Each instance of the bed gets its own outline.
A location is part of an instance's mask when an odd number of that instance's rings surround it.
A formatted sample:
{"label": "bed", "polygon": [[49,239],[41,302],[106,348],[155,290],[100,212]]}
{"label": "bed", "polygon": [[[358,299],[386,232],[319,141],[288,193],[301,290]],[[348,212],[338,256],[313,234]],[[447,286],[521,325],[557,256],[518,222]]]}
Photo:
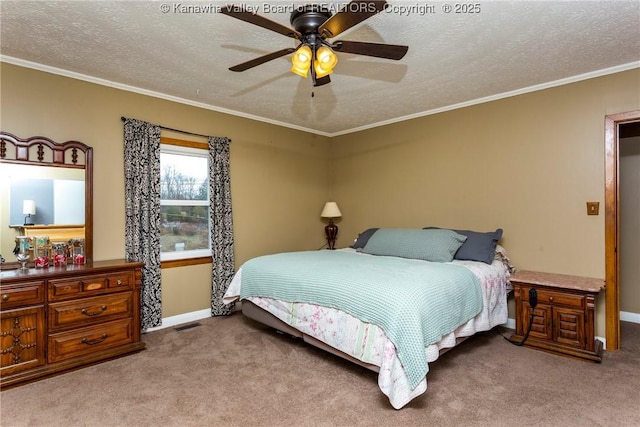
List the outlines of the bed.
{"label": "bed", "polygon": [[439,355],[476,333],[488,330],[507,321],[508,277],[514,270],[504,250],[498,243],[503,231],[480,233],[467,230],[430,229],[369,229],[359,235],[352,247],[331,251],[326,250],[282,253],[258,257],[248,261],[238,269],[224,297],[225,303],[241,300],[244,315],[377,372],[379,387],[394,408],[399,409],[427,390],[428,364],[438,359]]}

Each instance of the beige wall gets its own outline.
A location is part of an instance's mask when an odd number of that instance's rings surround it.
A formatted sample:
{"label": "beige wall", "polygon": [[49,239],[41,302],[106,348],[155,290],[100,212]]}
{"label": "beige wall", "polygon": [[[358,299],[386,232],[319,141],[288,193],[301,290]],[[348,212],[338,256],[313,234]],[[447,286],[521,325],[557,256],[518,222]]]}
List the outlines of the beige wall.
{"label": "beige wall", "polygon": [[[411,227],[434,226],[490,230],[504,228],[503,244],[517,268],[605,278],[604,241],[604,209],[596,216],[586,216],[586,201],[598,201],[604,205],[604,117],[609,114],[640,109],[640,69],[620,73],[421,118],[334,138],[332,144],[334,179],[333,194],[343,213],[339,244],[346,245],[361,231],[369,227]],[[597,335],[605,336],[604,295],[598,299]]]}
{"label": "beige wall", "polygon": [[[283,251],[316,249],[324,243],[323,224],[319,216],[323,205],[330,195],[328,138],[146,96],[7,64],[0,62],[0,121],[1,129],[23,138],[38,135],[46,136],[56,141],[79,140],[94,148],[94,259],[99,260],[124,257],[124,209],[123,128],[121,116],[136,118],[170,127],[207,135],[231,137],[231,171],[237,265],[256,255]],[[209,265],[163,270],[163,318],[209,308],[211,272]]]}
{"label": "beige wall", "polygon": [[[1,63],[1,129],[22,136],[43,135],[59,141],[77,139],[95,147],[94,255],[97,260],[124,256],[124,192],[121,116],[133,117],[180,129],[232,138],[231,167],[237,265],[258,254],[318,248],[324,243],[320,211],[325,200],[335,199],[343,212],[337,246],[347,246],[360,231],[371,226],[418,227],[429,225],[486,230],[505,229],[503,243],[516,267],[604,278],[604,211],[598,216],[587,216],[585,201],[604,201],[604,117],[608,114],[640,109],[640,70],[634,70],[368,130],[332,139]],[[210,271],[207,265],[163,270],[163,317],[208,308]],[[604,336],[604,295],[598,301],[597,335]]]}
{"label": "beige wall", "polygon": [[620,241],[620,307],[622,311],[640,314],[640,185],[640,136],[620,140],[619,154],[620,158],[620,220],[621,224]]}

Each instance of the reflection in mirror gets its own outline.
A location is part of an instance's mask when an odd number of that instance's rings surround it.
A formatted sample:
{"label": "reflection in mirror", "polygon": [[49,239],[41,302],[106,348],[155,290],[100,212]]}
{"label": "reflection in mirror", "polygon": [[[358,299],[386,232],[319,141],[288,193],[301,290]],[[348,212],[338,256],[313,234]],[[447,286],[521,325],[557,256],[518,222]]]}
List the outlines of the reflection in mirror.
{"label": "reflection in mirror", "polygon": [[[0,253],[8,260],[15,246],[15,237],[23,235],[48,235],[53,233],[52,239],[65,240],[59,233],[60,226],[64,226],[65,234],[73,238],[84,238],[85,192],[85,169],[73,169],[53,167],[0,163],[0,198],[2,210],[0,223],[3,231],[0,243]],[[30,215],[23,209],[27,201],[32,203]],[[74,226],[75,230],[71,231],[69,226]],[[29,225],[34,227],[24,227]]]}
{"label": "reflection in mirror", "polygon": [[64,143],[57,143],[47,138],[37,137],[22,139],[5,132],[0,133],[0,254],[6,261],[2,268],[14,268],[18,266],[13,253],[17,236],[50,236],[52,241],[65,241],[71,238],[85,238],[85,253],[87,260],[92,260],[93,237],[92,232],[93,219],[92,202],[92,148],[78,141],[68,141]]}
{"label": "reflection in mirror", "polygon": [[[0,192],[8,185],[8,197],[2,197],[3,203],[8,202],[9,208],[9,226],[14,227],[30,224],[55,225],[84,224],[84,170],[36,166],[8,164],[1,164],[0,169],[0,179],[3,183]],[[29,206],[31,210],[24,210],[25,205]]]}

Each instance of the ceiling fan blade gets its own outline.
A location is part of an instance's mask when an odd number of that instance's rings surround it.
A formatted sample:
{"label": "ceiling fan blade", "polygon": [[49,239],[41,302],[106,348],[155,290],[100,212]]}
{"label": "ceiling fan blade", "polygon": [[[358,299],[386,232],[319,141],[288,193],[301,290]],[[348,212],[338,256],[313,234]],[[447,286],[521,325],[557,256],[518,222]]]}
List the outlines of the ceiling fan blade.
{"label": "ceiling fan blade", "polygon": [[400,45],[385,44],[365,42],[347,41],[338,41],[333,45],[333,49],[338,52],[342,52],[376,57],[397,60],[403,59],[408,50],[408,46]]}
{"label": "ceiling fan blade", "polygon": [[229,68],[229,70],[237,72],[245,71],[246,70],[265,63],[272,60],[286,55],[295,52],[296,49],[292,48],[287,48],[274,52],[268,54],[254,59],[234,66]]}
{"label": "ceiling fan blade", "polygon": [[361,22],[380,12],[385,9],[387,1],[353,0],[350,3],[326,21],[318,28],[318,33],[328,38],[334,37]]}
{"label": "ceiling fan blade", "polygon": [[243,6],[229,5],[222,8],[221,11],[224,14],[235,18],[270,30],[292,38],[298,39],[302,36],[298,31],[270,20],[245,9]]}

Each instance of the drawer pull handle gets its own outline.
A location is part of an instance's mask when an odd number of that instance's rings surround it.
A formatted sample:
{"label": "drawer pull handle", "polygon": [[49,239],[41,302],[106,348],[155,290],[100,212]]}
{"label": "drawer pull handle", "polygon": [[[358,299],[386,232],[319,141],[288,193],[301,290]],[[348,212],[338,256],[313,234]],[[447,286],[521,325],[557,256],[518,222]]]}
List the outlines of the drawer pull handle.
{"label": "drawer pull handle", "polygon": [[549,301],[551,302],[555,301],[554,300],[553,296],[549,296]]}
{"label": "drawer pull handle", "polygon": [[108,338],[108,334],[105,333],[99,338],[98,339],[90,340],[86,338],[83,338],[82,341],[83,344],[92,345],[98,344],[102,342],[107,338]]}
{"label": "drawer pull handle", "polygon": [[117,281],[117,285],[119,286],[122,285],[122,282],[119,278]]}
{"label": "drawer pull handle", "polygon": [[102,312],[106,311],[107,307],[106,305],[102,305],[100,308],[101,311],[89,312],[86,308],[81,310],[81,313],[87,316],[94,316],[102,314]]}
{"label": "drawer pull handle", "polygon": [[5,294],[3,295],[2,296],[2,301],[5,302],[9,300],[10,298],[9,294]]}

